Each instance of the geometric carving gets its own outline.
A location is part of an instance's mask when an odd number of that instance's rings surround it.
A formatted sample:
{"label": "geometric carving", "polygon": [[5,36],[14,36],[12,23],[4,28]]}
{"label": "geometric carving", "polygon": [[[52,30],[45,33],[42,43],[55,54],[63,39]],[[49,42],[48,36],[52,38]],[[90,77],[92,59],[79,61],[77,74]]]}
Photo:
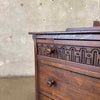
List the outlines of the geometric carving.
{"label": "geometric carving", "polygon": [[[41,55],[50,57],[55,58],[61,59],[63,60],[75,62],[85,64],[96,66],[100,66],[100,48],[85,47],[74,46],[64,45],[46,44],[38,44],[38,55]],[[55,52],[51,53],[47,55],[46,54],[46,52],[48,48],[53,49],[55,49]]]}

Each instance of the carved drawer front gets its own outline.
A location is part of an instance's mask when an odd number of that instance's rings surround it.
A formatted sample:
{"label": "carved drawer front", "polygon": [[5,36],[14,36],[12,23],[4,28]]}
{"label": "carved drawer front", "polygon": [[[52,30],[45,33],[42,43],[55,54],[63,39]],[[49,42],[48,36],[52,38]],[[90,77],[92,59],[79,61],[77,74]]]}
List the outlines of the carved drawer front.
{"label": "carved drawer front", "polygon": [[[39,79],[38,80],[39,84],[38,82],[39,87],[39,91],[45,95],[46,95],[54,100],[100,100],[100,80],[98,79],[83,75],[76,73],[61,69],[57,68],[47,65],[40,63],[38,63],[38,70],[39,76],[38,74]],[[41,98],[40,100],[42,100]],[[49,100],[48,98],[47,100]]]}
{"label": "carved drawer front", "polygon": [[40,94],[39,95],[39,100],[53,100],[44,95]]}
{"label": "carved drawer front", "polygon": [[[80,44],[78,42],[78,45],[81,45],[79,46],[75,46],[76,44],[72,45],[74,44],[67,45],[67,41],[65,44],[50,44],[42,43],[38,43],[38,55],[42,56],[46,56],[48,57],[60,59],[72,62],[73,62],[89,65],[96,66],[100,67],[100,47],[95,47],[95,45],[90,47],[91,46],[86,47],[88,46],[81,46],[82,45],[81,41]],[[93,43],[91,42],[90,42],[91,44]],[[98,43],[100,43],[99,41]],[[88,45],[88,42],[87,43]]]}

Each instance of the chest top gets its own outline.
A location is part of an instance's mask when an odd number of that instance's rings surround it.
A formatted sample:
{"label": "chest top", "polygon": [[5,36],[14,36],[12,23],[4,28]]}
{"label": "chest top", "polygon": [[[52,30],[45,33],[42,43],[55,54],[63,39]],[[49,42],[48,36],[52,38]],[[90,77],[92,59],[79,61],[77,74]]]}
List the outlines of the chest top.
{"label": "chest top", "polygon": [[57,41],[57,39],[61,40],[65,39],[66,40],[100,40],[100,27],[92,27],[88,28],[69,28],[65,30],[67,31],[63,31],[59,32],[60,31],[56,32],[58,31],[54,32],[29,32],[29,34],[31,34],[35,37],[33,38],[40,39],[56,39]]}
{"label": "chest top", "polygon": [[[70,62],[72,62],[71,64],[72,67],[74,62],[76,66],[81,66],[77,64],[82,64],[86,69],[89,68],[88,70],[93,71],[93,72],[96,71],[96,74],[95,73],[91,73],[92,76],[95,76],[92,74],[94,74],[97,76],[95,77],[100,77],[99,73],[97,72],[99,71],[98,69],[100,66],[100,27],[95,27],[91,28],[70,28],[65,31],[61,32],[32,32],[28,33],[33,35],[33,39],[36,40],[37,51],[37,55],[43,56],[46,57],[55,58],[59,60],[66,61]],[[94,67],[94,69],[93,66],[96,66],[97,66],[96,68]],[[92,67],[90,67],[89,66],[90,64]],[[84,66],[88,66],[89,67],[86,67]],[[83,66],[79,67],[82,68],[82,67]]]}

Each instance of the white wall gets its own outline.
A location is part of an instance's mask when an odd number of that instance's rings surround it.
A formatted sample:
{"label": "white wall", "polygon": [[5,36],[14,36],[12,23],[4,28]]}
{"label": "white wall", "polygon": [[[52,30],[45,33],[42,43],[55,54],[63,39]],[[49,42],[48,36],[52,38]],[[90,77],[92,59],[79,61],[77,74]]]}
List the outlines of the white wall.
{"label": "white wall", "polygon": [[0,0],[0,76],[29,76],[34,75],[34,60],[33,55],[34,57],[33,50],[33,42],[31,36],[28,35],[28,32],[31,31],[63,31],[68,27],[85,27],[92,26],[93,20],[99,20],[100,14],[99,16],[100,12],[99,6],[100,6],[99,0]]}

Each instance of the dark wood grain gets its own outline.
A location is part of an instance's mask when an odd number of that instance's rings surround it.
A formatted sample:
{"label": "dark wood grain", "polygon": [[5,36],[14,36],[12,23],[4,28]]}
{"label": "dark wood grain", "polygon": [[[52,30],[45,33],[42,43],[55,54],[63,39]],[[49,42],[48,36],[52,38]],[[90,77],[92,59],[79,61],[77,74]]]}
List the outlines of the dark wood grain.
{"label": "dark wood grain", "polygon": [[[98,79],[92,78],[82,75],[67,71],[55,68],[47,65],[41,64],[39,62],[39,88],[42,93],[43,93],[47,92],[51,98],[56,99],[54,98],[59,98],[59,100],[99,100],[100,98],[100,80]],[[55,81],[55,85],[51,87],[49,87],[48,88],[47,83],[49,79],[53,79]]]}
{"label": "dark wood grain", "polygon": [[39,96],[39,100],[54,100],[52,99],[51,99],[44,95],[40,93]]}
{"label": "dark wood grain", "polygon": [[66,61],[58,59],[46,57],[40,56],[38,56],[38,62],[48,65],[61,69],[62,69],[75,72],[89,76],[94,77],[100,79],[100,67],[97,67],[88,65],[80,64],[73,62]]}

